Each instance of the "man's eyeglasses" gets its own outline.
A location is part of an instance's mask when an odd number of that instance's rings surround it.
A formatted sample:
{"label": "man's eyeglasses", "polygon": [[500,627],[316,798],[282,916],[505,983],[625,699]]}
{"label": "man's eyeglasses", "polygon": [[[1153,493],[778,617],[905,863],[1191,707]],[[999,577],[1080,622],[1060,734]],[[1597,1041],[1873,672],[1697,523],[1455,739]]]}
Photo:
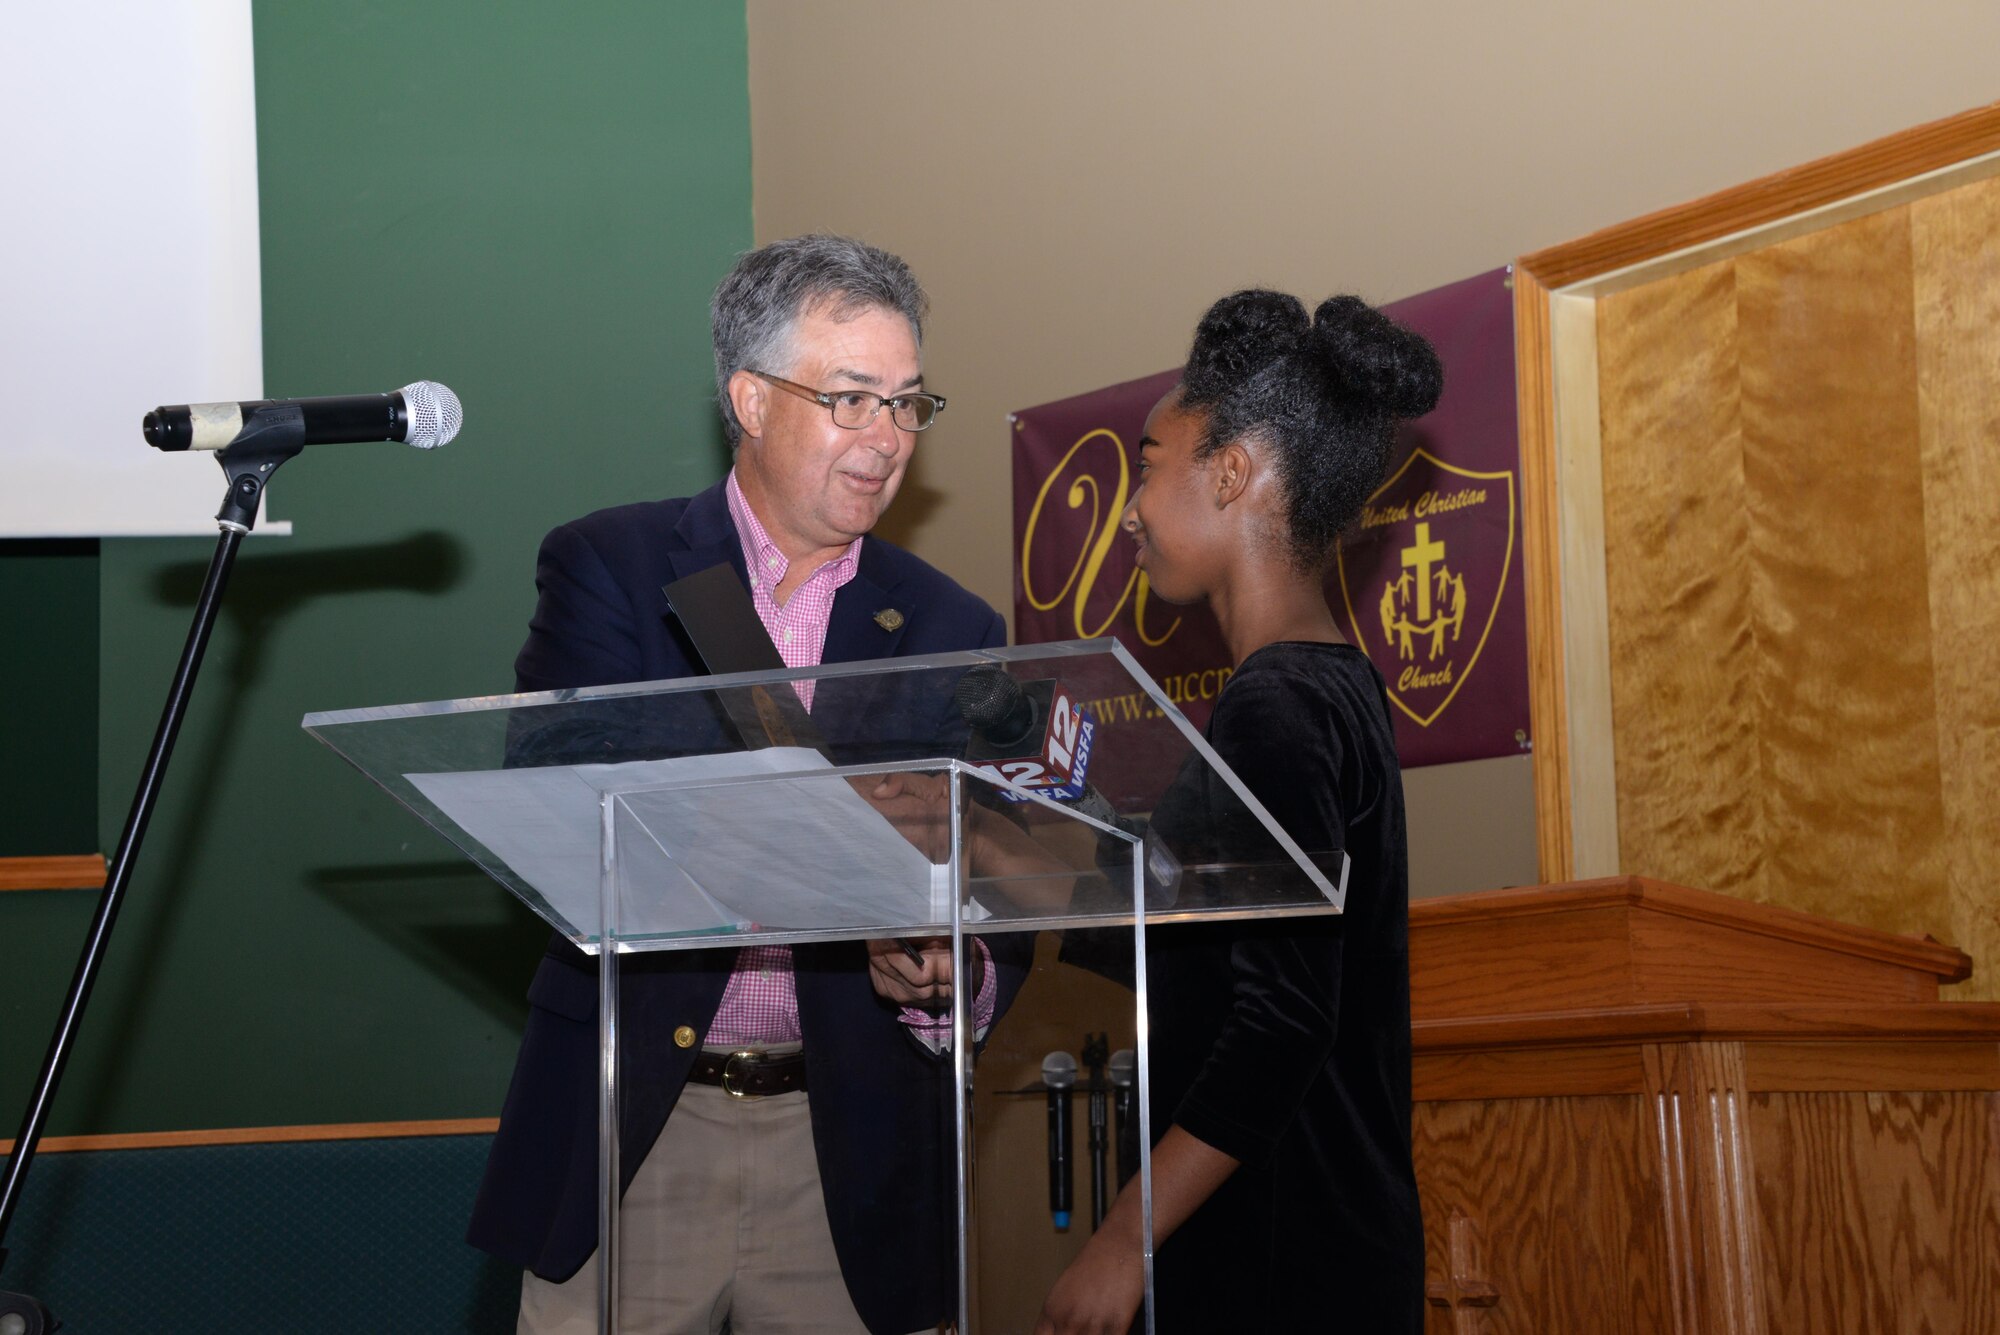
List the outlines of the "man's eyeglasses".
{"label": "man's eyeglasses", "polygon": [[894,424],[903,431],[920,432],[929,428],[946,405],[945,397],[921,392],[885,397],[865,390],[845,390],[835,393],[822,392],[777,376],[754,370],[750,373],[794,394],[828,408],[836,427],[858,431],[871,424],[885,405],[889,407]]}

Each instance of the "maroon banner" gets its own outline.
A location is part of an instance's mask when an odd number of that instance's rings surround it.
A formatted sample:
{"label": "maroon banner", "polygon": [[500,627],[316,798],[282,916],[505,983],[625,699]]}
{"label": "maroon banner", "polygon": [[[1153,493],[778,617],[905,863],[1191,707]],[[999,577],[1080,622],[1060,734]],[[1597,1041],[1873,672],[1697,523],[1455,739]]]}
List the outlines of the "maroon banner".
{"label": "maroon banner", "polygon": [[[1388,685],[1401,761],[1407,767],[1519,753],[1529,749],[1511,291],[1503,268],[1383,307],[1392,316],[1431,339],[1445,366],[1445,392],[1437,410],[1402,433],[1386,477],[1343,542],[1327,586],[1328,602],[1346,636],[1370,655]],[[1015,643],[1116,636],[1197,727],[1203,727],[1232,668],[1218,628],[1205,608],[1172,607],[1155,599],[1116,523],[1137,483],[1137,442],[1146,416],[1179,375],[1170,371],[1014,413]],[[1120,726],[1147,713],[1143,696],[1085,701],[1109,742]]]}

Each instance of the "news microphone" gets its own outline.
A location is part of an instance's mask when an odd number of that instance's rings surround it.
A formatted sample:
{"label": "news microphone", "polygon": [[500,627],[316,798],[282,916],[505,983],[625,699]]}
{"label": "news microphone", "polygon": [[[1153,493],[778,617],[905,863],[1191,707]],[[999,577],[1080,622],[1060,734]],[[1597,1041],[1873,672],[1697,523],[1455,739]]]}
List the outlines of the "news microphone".
{"label": "news microphone", "polygon": [[[1053,678],[1022,683],[997,665],[985,664],[969,669],[955,687],[955,701],[972,732],[965,757],[996,777],[1034,791],[1102,823],[1143,839],[1142,858],[1152,899],[1170,900],[1177,890],[1183,873],[1179,860],[1145,822],[1125,818],[1086,778],[1095,738],[1095,723]],[[1027,800],[1003,789],[1001,797],[1017,802]],[[1111,851],[1102,842],[1111,836],[1100,836],[1100,858]]]}
{"label": "news microphone", "polygon": [[247,421],[260,409],[277,405],[295,405],[301,412],[307,445],[358,442],[393,441],[427,449],[449,443],[460,431],[464,417],[459,399],[450,388],[432,381],[417,381],[393,393],[161,406],[144,415],[142,430],[147,443],[163,451],[221,451],[236,441]]}
{"label": "news microphone", "polygon": [[[1021,683],[999,666],[988,664],[967,670],[953,691],[958,709],[972,730],[965,757],[998,777],[1058,800],[1079,803],[1086,795],[1085,777],[1095,725],[1052,678]],[[1110,824],[1115,812],[1098,796],[1093,804],[1104,810],[1087,810],[1094,817]]]}
{"label": "news microphone", "polygon": [[1070,1091],[1075,1084],[1078,1068],[1076,1058],[1067,1052],[1058,1051],[1047,1054],[1042,1064],[1042,1079],[1047,1090],[1048,1114],[1049,1204],[1054,1226],[1059,1232],[1069,1229],[1072,1209],[1071,1159],[1071,1108]]}

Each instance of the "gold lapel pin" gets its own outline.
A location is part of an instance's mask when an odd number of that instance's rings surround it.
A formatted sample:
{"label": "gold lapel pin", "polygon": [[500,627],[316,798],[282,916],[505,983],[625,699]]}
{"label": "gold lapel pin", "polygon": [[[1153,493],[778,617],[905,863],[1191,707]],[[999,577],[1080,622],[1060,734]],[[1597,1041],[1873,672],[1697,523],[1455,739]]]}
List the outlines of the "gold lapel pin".
{"label": "gold lapel pin", "polygon": [[899,630],[905,622],[905,618],[901,611],[894,608],[887,608],[875,613],[873,619],[884,631],[891,632]]}

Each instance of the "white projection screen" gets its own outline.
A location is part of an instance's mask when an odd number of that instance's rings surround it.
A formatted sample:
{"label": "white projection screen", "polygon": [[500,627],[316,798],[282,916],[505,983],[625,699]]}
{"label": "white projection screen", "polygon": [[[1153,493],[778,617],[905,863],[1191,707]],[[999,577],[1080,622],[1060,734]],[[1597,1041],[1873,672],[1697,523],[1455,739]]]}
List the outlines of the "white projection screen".
{"label": "white projection screen", "polygon": [[0,154],[11,189],[0,219],[0,399],[10,420],[0,430],[0,538],[212,534],[225,480],[211,457],[159,454],[139,434],[143,413],[160,404],[261,398],[262,378],[256,138],[250,0],[64,0],[8,6],[8,76],[0,82]]}

